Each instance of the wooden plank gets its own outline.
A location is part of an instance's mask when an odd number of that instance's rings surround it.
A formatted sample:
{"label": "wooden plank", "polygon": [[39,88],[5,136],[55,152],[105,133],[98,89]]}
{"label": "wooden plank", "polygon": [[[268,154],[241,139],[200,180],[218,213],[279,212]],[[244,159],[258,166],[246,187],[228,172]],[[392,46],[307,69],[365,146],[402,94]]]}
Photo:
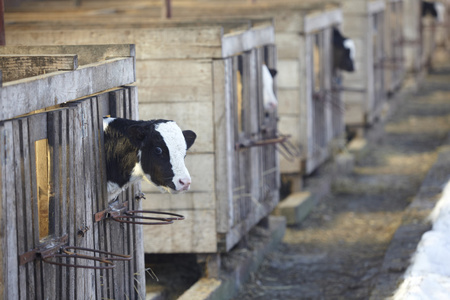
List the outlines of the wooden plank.
{"label": "wooden plank", "polygon": [[367,10],[369,14],[372,14],[381,12],[385,10],[385,5],[386,7],[385,1],[381,0],[377,0],[379,1],[368,1],[368,3]]}
{"label": "wooden plank", "polygon": [[[28,249],[26,249],[26,227],[24,213],[25,204],[23,195],[24,185],[23,181],[24,177],[22,173],[23,167],[22,148],[23,144],[21,131],[22,131],[21,120],[16,120],[12,122],[13,139],[14,144],[13,153],[9,153],[15,158],[13,158],[16,163],[13,171],[14,176],[13,176],[15,185],[14,186],[16,201],[16,218],[17,250],[17,254],[25,253]],[[25,265],[18,266],[18,274],[19,286],[27,286],[27,269]],[[22,288],[18,290],[19,299],[27,299],[28,295],[27,296],[28,289]]]}
{"label": "wooden plank", "polygon": [[[249,121],[249,128],[255,139],[261,138],[261,130],[258,117],[259,117],[259,113],[258,108],[262,99],[258,92],[258,73],[261,69],[261,65],[257,62],[257,50],[254,49],[248,53],[248,69],[249,81],[247,87],[249,91],[249,109],[246,117]],[[261,200],[261,192],[260,188],[262,171],[260,162],[261,156],[261,147],[253,147],[249,149],[250,155],[249,167],[250,189],[251,201],[246,202],[246,214],[249,215],[253,213],[253,210],[258,208],[256,203]],[[242,234],[246,234],[246,232],[242,232]]]}
{"label": "wooden plank", "polygon": [[[60,140],[59,154],[60,158],[60,175],[60,190],[59,199],[57,199],[59,203],[59,211],[60,215],[59,220],[60,224],[59,228],[60,232],[59,236],[67,234],[68,218],[67,204],[68,200],[68,187],[72,178],[69,176],[68,161],[71,160],[71,157],[67,155],[68,149],[68,113],[68,109],[61,109],[59,113],[60,115],[60,130],[59,128]],[[60,292],[61,298],[67,297],[68,277],[68,268],[61,268],[60,288]]]}
{"label": "wooden plank", "polygon": [[133,120],[140,120],[139,116],[138,97],[138,88],[135,86],[128,86],[130,93],[130,97],[131,115]]}
{"label": "wooden plank", "polygon": [[[130,288],[134,286],[133,281],[134,270],[133,266],[133,262],[128,261],[124,263],[124,268],[123,279],[124,293],[125,297],[130,298],[134,292],[132,288]],[[123,254],[133,254],[133,241],[134,229],[135,225],[129,224],[123,224],[124,230],[124,241]],[[125,88],[120,91],[121,100],[120,104],[123,111],[123,117],[130,120],[129,100],[127,88]],[[132,209],[133,205],[134,198],[132,194],[134,188],[130,186],[124,194],[126,201],[128,201],[128,209]]]}
{"label": "wooden plank", "polygon": [[[59,134],[58,130],[59,120],[59,116],[57,112],[49,112],[47,115],[47,138],[48,144],[43,144],[37,151],[37,157],[38,161],[48,162],[48,165],[39,163],[39,170],[37,175],[39,194],[48,183],[48,194],[39,195],[38,202],[39,211],[38,212],[39,216],[40,236],[41,240],[60,233],[57,217],[59,212],[58,205],[55,200],[59,192],[59,157],[58,153],[59,143]],[[54,265],[42,263],[42,278],[44,298],[57,298],[58,296],[60,282],[61,268]],[[48,230],[42,230],[41,226],[48,226]],[[45,173],[45,167],[47,167],[48,173]]]}
{"label": "wooden plank", "polygon": [[[3,269],[7,271],[4,274],[4,291],[5,299],[19,299],[19,289],[18,285],[19,281],[18,272],[17,248],[16,205],[15,192],[13,188],[15,185],[14,180],[14,176],[4,176],[2,189],[3,193],[3,203],[2,205],[4,213],[2,217],[4,231],[2,244],[3,248]],[[3,175],[10,170],[14,170],[14,159],[13,155],[14,151],[13,130],[13,125],[10,121],[3,124],[3,133],[1,137],[3,146],[2,159],[2,166],[4,169]]]}
{"label": "wooden plank", "polygon": [[[201,209],[214,209],[217,205],[221,205],[224,201],[223,195],[220,202],[218,199],[217,191],[203,192],[199,192],[191,189],[188,193],[178,194],[170,194],[162,193],[158,190],[152,187],[147,187],[148,184],[142,183],[142,189],[147,199],[151,199],[146,205],[146,207],[151,207],[154,211],[159,209],[169,211],[172,209],[180,209],[185,210],[190,209],[194,210]],[[209,176],[209,174],[204,177]]]}
{"label": "wooden plank", "polygon": [[[84,158],[83,162],[84,172],[83,176],[84,184],[84,188],[83,201],[80,202],[84,205],[81,209],[82,213],[82,220],[77,225],[77,229],[83,228],[85,226],[90,226],[93,224],[92,197],[92,183],[92,154],[93,149],[92,142],[92,120],[90,99],[88,98],[79,102],[82,115],[82,122],[83,144]],[[93,298],[95,294],[95,288],[94,271],[90,269],[86,269],[84,272],[84,298]],[[93,247],[93,236],[92,231],[88,231],[82,239],[84,240],[85,247],[92,249]],[[85,265],[93,266],[93,261],[84,261]]]}
{"label": "wooden plank", "polygon": [[[103,242],[103,249],[107,251],[111,252],[111,246],[115,241],[111,234],[111,225],[112,221],[106,221],[99,224],[99,235]],[[104,270],[102,274],[102,281],[103,285],[102,293],[103,297],[112,299],[115,298],[114,289],[113,270]],[[111,114],[110,105],[110,100],[112,93],[108,92],[109,93],[104,93],[98,96],[99,112],[99,122],[102,127],[102,120],[103,116]],[[109,203],[108,202],[106,180],[106,162],[103,151],[101,151],[102,156],[101,159],[101,169],[102,181],[103,183],[101,187],[103,196],[102,201],[102,209],[106,209]],[[104,149],[104,140],[103,129],[100,132],[100,149]]]}
{"label": "wooden plank", "polygon": [[270,26],[260,26],[262,27],[255,28],[245,31],[241,33],[235,33],[225,34],[222,38],[222,56],[223,58],[235,55],[245,51],[250,51],[250,50],[264,45],[271,44],[275,43],[275,36],[274,27]]}
{"label": "wooden plank", "polygon": [[[110,220],[110,235],[115,237],[111,242],[111,251],[115,253],[123,254],[125,246],[124,244],[125,240],[125,227],[121,223]],[[114,289],[114,294],[116,298],[121,298],[125,297],[125,289],[124,284],[125,280],[124,275],[125,271],[125,267],[124,262],[117,262],[114,270],[113,271],[113,285],[110,287]],[[112,117],[124,117],[123,110],[123,101],[121,93],[121,90],[117,90],[109,93],[110,111]],[[125,194],[123,191],[119,196],[118,203],[125,203]]]}
{"label": "wooden plank", "polygon": [[[78,176],[76,166],[77,160],[76,162],[77,156],[76,151],[80,150],[78,145],[77,147],[77,143],[80,134],[77,130],[76,119],[77,113],[74,105],[68,109],[67,142],[68,158],[67,163],[68,175],[68,183],[67,188],[68,190],[66,208],[67,206],[67,218],[66,231],[68,235],[68,245],[75,245],[77,232],[75,227],[76,213],[76,203],[75,198],[77,194],[76,190],[78,186],[77,177]],[[68,268],[67,273],[67,287],[66,296],[70,299],[75,299],[76,295],[76,270],[73,268]]]}
{"label": "wooden plank", "polygon": [[338,24],[342,23],[343,19],[342,10],[340,9],[336,9],[331,11],[327,11],[326,13],[316,14],[312,14],[305,17],[304,29],[303,32],[306,33],[311,33],[315,31],[322,30],[325,28]]}
{"label": "wooden plank", "polygon": [[[31,180],[32,176],[31,159],[30,151],[33,149],[29,139],[29,123],[27,118],[25,118],[21,121],[22,129],[22,139],[23,143],[22,148],[23,165],[24,199],[26,204],[24,208],[24,217],[26,221],[26,248],[27,250],[35,248],[33,229],[34,226],[33,221],[33,202],[36,202],[33,199],[32,185]],[[28,295],[32,298],[36,298],[36,291],[35,268],[34,263],[29,263],[26,265],[28,277],[27,283]]]}
{"label": "wooden plank", "polygon": [[[95,168],[97,169],[96,176],[96,199],[94,207],[96,212],[105,210],[108,206],[106,186],[106,167],[104,159],[103,130],[103,124],[102,120],[104,115],[109,114],[105,110],[108,105],[108,93],[103,93],[96,97],[92,105],[96,105],[96,115],[94,115],[95,141],[96,164]],[[95,238],[94,243],[96,249],[106,250],[107,248],[106,242],[107,238],[105,235],[106,227],[105,221],[98,223],[94,223],[92,226],[93,233]],[[98,270],[96,273],[97,297],[107,298],[108,274],[106,270]]]}
{"label": "wooden plank", "polygon": [[295,88],[299,86],[300,79],[304,71],[300,67],[299,63],[299,59],[279,59],[278,63],[277,84],[280,89],[287,88]]}
{"label": "wooden plank", "polygon": [[[3,166],[5,165],[4,158],[5,160],[5,146],[3,137],[4,137],[3,129],[3,125],[4,124],[0,123],[0,225],[2,228],[6,228],[5,225],[6,225],[5,218],[3,211],[4,203],[3,205],[3,200],[6,199],[6,190],[5,186],[4,181],[6,170]],[[0,238],[0,249],[2,260],[1,258],[0,271],[0,296],[5,297],[5,271],[3,266],[5,265],[6,257],[4,254],[5,246],[4,248],[5,242],[2,235]]]}
{"label": "wooden plank", "polygon": [[[74,180],[74,198],[78,201],[74,201],[73,216],[73,226],[71,227],[72,235],[71,235],[69,231],[69,235],[74,237],[74,245],[81,247],[86,247],[86,239],[77,235],[78,228],[85,226],[85,203],[83,200],[85,196],[85,187],[84,160],[84,147],[83,143],[84,137],[83,125],[84,121],[83,110],[81,105],[78,101],[77,103],[72,103],[73,107],[73,141],[74,145],[73,160],[74,171],[75,175]],[[75,268],[74,297],[76,299],[85,299],[85,294],[87,287],[85,287],[85,269]]]}
{"label": "wooden plank", "polygon": [[[133,285],[135,292],[135,298],[140,299],[144,298],[146,293],[145,263],[144,252],[144,245],[143,226],[134,226],[134,241],[133,246],[135,251],[132,253],[134,261],[134,271],[135,273],[130,276],[133,280]],[[137,91],[137,86],[128,86],[130,110],[130,118],[138,121],[139,117]],[[133,201],[131,202],[133,203],[132,208],[135,210],[142,210],[142,200]],[[141,191],[141,186],[139,182],[133,186],[133,194],[132,192],[133,199],[135,195]]]}
{"label": "wooden plank", "polygon": [[0,55],[0,68],[3,70],[2,77],[3,82],[12,81],[20,79],[44,74],[57,71],[72,71],[78,68],[77,55],[63,55],[58,54],[54,55]]}
{"label": "wooden plank", "polygon": [[[101,150],[99,147],[99,132],[102,128],[102,123],[99,124],[98,103],[97,97],[90,98],[91,106],[92,134],[92,156],[91,169],[93,185],[92,212],[94,214],[100,211],[104,210],[103,203],[102,185],[105,185],[101,175],[102,171],[100,162]],[[105,249],[101,243],[102,239],[99,235],[99,223],[92,222],[89,230],[93,237],[93,249]],[[95,299],[101,299],[102,295],[101,278],[102,274],[102,270],[96,270],[95,272],[93,283],[95,283]],[[98,263],[94,263],[95,266],[99,265]]]}
{"label": "wooden plank", "polygon": [[211,83],[212,81],[211,60],[138,60],[137,71],[137,80],[136,82],[139,87],[139,99],[141,103],[154,102],[212,102],[212,90]]}
{"label": "wooden plank", "polygon": [[108,59],[120,57],[125,57],[130,56],[134,57],[136,56],[134,44],[104,44],[102,45],[41,45],[37,46],[23,45],[13,45],[15,46],[8,45],[0,48],[0,54],[3,55],[11,54],[20,55],[31,55],[42,54],[61,55],[76,54],[78,58],[78,65],[84,65],[94,63]]}
{"label": "wooden plank", "polygon": [[214,156],[215,160],[215,170],[222,176],[214,176],[216,194],[217,220],[215,228],[219,232],[226,232],[228,229],[228,212],[232,204],[233,194],[232,195],[233,187],[232,166],[230,158],[233,157],[234,148],[232,148],[233,142],[231,134],[232,127],[230,127],[231,111],[232,94],[231,83],[226,81],[232,76],[232,60],[230,58],[225,60],[217,60],[213,62],[213,75],[214,80],[213,84],[214,98],[214,114],[215,141],[214,148],[221,151],[222,154]]}
{"label": "wooden plank", "polygon": [[[68,72],[61,72],[33,77],[34,78],[25,79],[18,84],[14,82],[5,83],[0,91],[0,105],[2,109],[0,112],[0,120],[12,118],[29,112],[69,101],[77,98],[125,84],[131,83],[135,81],[134,68],[134,62],[133,58],[119,58],[83,66],[74,71]],[[12,102],[10,99],[16,99]]]}
{"label": "wooden plank", "polygon": [[[145,253],[213,253],[217,252],[217,234],[215,228],[215,210],[174,210],[170,212],[181,214],[185,216],[185,220],[173,222],[173,224],[160,226],[147,226],[143,227],[145,239],[144,244]],[[147,201],[142,201],[143,209],[147,209],[146,207]]]}
{"label": "wooden plank", "polygon": [[[42,45],[59,43],[61,44],[74,43],[82,45],[109,43],[120,44],[136,44],[136,52],[139,59],[158,59],[170,57],[183,59],[190,58],[209,58],[214,57],[218,58],[222,56],[221,42],[222,34],[222,26],[187,27],[183,28],[138,28],[131,30],[120,25],[120,28],[108,29],[101,28],[81,29],[60,29],[42,31],[38,30],[28,30],[24,31],[11,28],[6,32],[9,45],[15,45],[35,43]],[[102,24],[98,27],[103,27],[106,25]]]}
{"label": "wooden plank", "polygon": [[[32,218],[30,218],[30,224],[32,231],[30,238],[30,242],[33,246],[29,249],[32,249],[39,244],[40,237],[39,222],[39,211],[38,207],[39,197],[37,173],[37,157],[36,141],[41,139],[46,138],[47,124],[47,118],[46,114],[38,114],[28,117],[28,124],[30,155],[30,177],[31,182],[30,186],[32,195],[30,209],[32,213]],[[43,263],[39,260],[36,260],[32,263],[28,263],[33,265],[35,269],[35,280],[36,296],[38,299],[43,297],[42,268]]]}

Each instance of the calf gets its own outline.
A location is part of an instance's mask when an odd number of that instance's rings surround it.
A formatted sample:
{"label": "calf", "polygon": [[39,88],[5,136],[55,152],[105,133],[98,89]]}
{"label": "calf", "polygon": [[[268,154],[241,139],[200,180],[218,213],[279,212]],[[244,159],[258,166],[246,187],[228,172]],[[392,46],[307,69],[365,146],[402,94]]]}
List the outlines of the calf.
{"label": "calf", "polygon": [[269,69],[264,63],[262,66],[262,70],[263,92],[263,102],[264,108],[266,112],[270,112],[274,110],[277,106],[278,102],[273,90],[273,77],[276,75],[277,71],[273,69]]}
{"label": "calf", "polygon": [[422,1],[421,12],[422,17],[424,17],[428,15],[430,15],[436,19],[439,23],[443,23],[444,21],[445,12],[445,8],[444,4],[437,2]]}
{"label": "calf", "polygon": [[104,118],[103,123],[107,176],[108,201],[113,200],[125,189],[131,184],[144,179],[156,185],[161,191],[176,192],[188,191],[191,183],[191,178],[184,162],[186,152],[193,144],[196,138],[196,134],[189,130],[182,131],[175,122],[167,120],[136,121],[118,118]]}
{"label": "calf", "polygon": [[352,72],[356,69],[354,67],[355,51],[355,46],[354,41],[350,39],[343,36],[337,28],[333,28],[333,65],[334,69],[339,69],[345,71]]}

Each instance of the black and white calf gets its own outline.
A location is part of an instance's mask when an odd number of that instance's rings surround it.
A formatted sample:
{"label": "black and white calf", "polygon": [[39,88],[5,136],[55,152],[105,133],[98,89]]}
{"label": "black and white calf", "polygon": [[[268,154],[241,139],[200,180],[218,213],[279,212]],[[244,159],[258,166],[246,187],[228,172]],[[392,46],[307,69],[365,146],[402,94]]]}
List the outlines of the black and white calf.
{"label": "black and white calf", "polygon": [[354,65],[355,53],[355,46],[354,41],[350,39],[343,36],[337,28],[333,28],[333,65],[334,69],[339,69],[344,71],[353,72],[355,69]]}
{"label": "black and white calf", "polygon": [[278,102],[273,89],[273,79],[274,77],[277,73],[277,71],[273,69],[269,69],[264,63],[262,66],[262,71],[263,93],[263,103],[265,111],[268,112],[274,111],[278,104]]}
{"label": "black and white calf", "polygon": [[161,191],[176,192],[188,191],[191,183],[191,178],[184,162],[186,152],[193,144],[196,138],[196,134],[189,130],[182,131],[175,122],[167,120],[136,121],[118,118],[104,118],[103,123],[107,176],[108,200],[113,200],[125,189],[131,184],[143,179],[149,181],[158,187]]}
{"label": "black and white calf", "polygon": [[424,17],[428,15],[430,15],[436,19],[439,23],[443,23],[444,22],[445,14],[445,7],[443,3],[438,2],[422,1],[421,13],[422,17]]}

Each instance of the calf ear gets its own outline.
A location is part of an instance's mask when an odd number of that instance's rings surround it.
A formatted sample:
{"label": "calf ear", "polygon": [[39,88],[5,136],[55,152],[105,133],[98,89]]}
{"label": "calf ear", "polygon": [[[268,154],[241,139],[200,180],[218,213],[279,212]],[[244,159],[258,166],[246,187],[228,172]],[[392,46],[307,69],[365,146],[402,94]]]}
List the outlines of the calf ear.
{"label": "calf ear", "polygon": [[275,77],[277,73],[277,70],[275,69],[270,69],[269,67],[269,71],[272,77]]}
{"label": "calf ear", "polygon": [[187,148],[185,149],[189,149],[193,144],[197,136],[196,135],[193,131],[189,130],[186,130],[182,132],[184,136],[186,142]]}
{"label": "calf ear", "polygon": [[132,125],[128,127],[127,131],[130,139],[135,145],[140,147],[142,144],[142,143],[146,136],[146,132],[145,128],[139,125]]}

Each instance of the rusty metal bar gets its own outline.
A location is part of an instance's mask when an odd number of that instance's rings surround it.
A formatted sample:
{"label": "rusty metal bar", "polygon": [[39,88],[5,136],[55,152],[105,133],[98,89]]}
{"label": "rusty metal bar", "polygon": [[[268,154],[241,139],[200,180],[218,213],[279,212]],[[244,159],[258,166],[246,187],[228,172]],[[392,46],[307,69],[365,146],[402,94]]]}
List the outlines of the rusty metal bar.
{"label": "rusty metal bar", "polygon": [[342,86],[342,87],[335,88],[331,91],[336,92],[340,92],[344,91],[355,92],[363,93],[367,91],[366,89],[362,88],[358,88],[346,87]]}
{"label": "rusty metal bar", "polygon": [[291,136],[287,135],[283,135],[276,138],[269,139],[255,140],[248,140],[244,142],[236,143],[235,148],[236,150],[244,148],[257,147],[269,145],[274,144],[278,144],[283,143]]}
{"label": "rusty metal bar", "polygon": [[[128,202],[120,203],[116,202],[111,204],[109,208],[95,214],[94,217],[95,222],[98,222],[104,219],[110,218],[115,221],[123,223],[133,224],[140,225],[165,225],[172,224],[176,220],[184,220],[184,216],[177,214],[172,213],[155,211],[143,210],[128,210]],[[159,217],[139,216],[135,214],[146,214],[144,213],[151,214],[166,215],[163,217]],[[153,220],[151,222],[146,222],[132,221],[127,219]]]}
{"label": "rusty metal bar", "polygon": [[47,242],[43,243],[36,248],[23,254],[19,255],[19,265],[23,265],[29,262],[34,260],[39,256],[43,254],[46,255],[50,255],[57,252],[68,240],[68,236],[67,234],[57,239],[52,239]]}
{"label": "rusty metal bar", "polygon": [[119,215],[125,212],[128,208],[128,202],[121,203],[117,202],[113,203],[106,209],[95,214],[94,215],[94,221],[97,222],[102,221],[100,220],[106,219],[110,217],[110,214],[114,214]]}
{"label": "rusty metal bar", "polygon": [[[130,210],[121,215],[111,215],[111,218],[115,221],[123,223],[135,224],[146,225],[165,225],[172,224],[174,220],[183,220],[186,218],[183,216],[178,214],[163,212],[143,210]],[[170,217],[163,217],[161,218],[157,217],[153,217],[139,216],[135,214],[142,214],[144,213],[156,214],[163,215],[167,215]],[[139,219],[146,220],[159,221],[157,222],[146,222],[130,221],[126,219]]]}
{"label": "rusty metal bar", "polygon": [[[27,252],[19,256],[19,265],[23,265],[39,258],[46,263],[68,267],[94,269],[111,269],[115,267],[114,261],[120,261],[131,260],[133,256],[99,250],[74,246],[65,245],[68,240],[68,234],[56,239],[52,239],[47,242],[42,244],[37,248]],[[53,258],[63,258],[82,259],[94,261],[104,264],[107,266],[93,266],[65,263],[52,261]],[[80,254],[68,250],[80,250],[88,252],[106,255],[108,257],[104,257]]]}

